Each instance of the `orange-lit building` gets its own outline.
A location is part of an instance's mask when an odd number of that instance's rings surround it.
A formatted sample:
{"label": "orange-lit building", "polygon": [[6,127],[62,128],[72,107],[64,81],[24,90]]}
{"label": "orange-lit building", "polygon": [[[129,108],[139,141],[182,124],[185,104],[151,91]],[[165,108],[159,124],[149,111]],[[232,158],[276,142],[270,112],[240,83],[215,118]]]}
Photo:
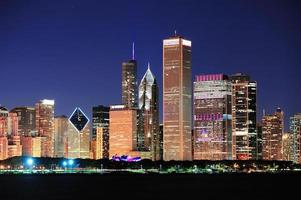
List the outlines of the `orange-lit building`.
{"label": "orange-lit building", "polygon": [[191,100],[192,96],[191,69],[191,41],[185,39],[179,36],[175,36],[163,40],[163,125],[163,138],[163,160],[192,160],[192,138],[191,134],[192,126],[192,104]]}
{"label": "orange-lit building", "polygon": [[270,115],[263,116],[262,123],[262,127],[263,147],[263,159],[266,160],[282,160],[282,138],[284,130],[284,115],[280,108],[278,108],[276,112],[274,114]]}
{"label": "orange-lit building", "polygon": [[127,108],[123,105],[116,105],[110,107],[110,114],[109,112],[110,119],[109,132],[110,130],[109,139],[109,145],[110,143],[109,152],[109,158],[112,158],[112,156],[117,155],[119,156],[124,155],[130,155],[130,152],[134,150],[136,146],[136,142],[137,124],[137,111],[134,109],[129,109]]}
{"label": "orange-lit building", "polygon": [[21,137],[22,151],[22,155],[25,156],[37,157],[41,157],[41,137],[37,137],[23,136]]}
{"label": "orange-lit building", "polygon": [[37,133],[39,137],[42,137],[41,146],[41,156],[44,157],[53,157],[54,155],[54,100],[49,100],[45,99],[40,101],[40,102],[36,104],[36,127]]}
{"label": "orange-lit building", "polygon": [[18,125],[18,118],[17,113],[10,112],[8,115],[8,153],[8,157],[22,156],[22,149],[19,132]]}
{"label": "orange-lit building", "polygon": [[290,133],[284,133],[282,137],[282,160],[286,161],[290,161],[290,143],[291,145],[290,140]]}

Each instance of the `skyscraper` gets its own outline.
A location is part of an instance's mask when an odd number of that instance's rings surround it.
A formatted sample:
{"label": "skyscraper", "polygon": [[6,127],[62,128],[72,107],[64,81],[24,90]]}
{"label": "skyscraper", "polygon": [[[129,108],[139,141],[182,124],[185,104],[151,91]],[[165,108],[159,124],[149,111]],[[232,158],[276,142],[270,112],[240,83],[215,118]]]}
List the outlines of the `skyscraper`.
{"label": "skyscraper", "polygon": [[135,138],[137,130],[137,110],[135,109],[129,109],[127,108],[123,105],[115,105],[110,107],[110,120],[109,131],[110,129],[109,142],[110,146],[109,151],[109,158],[113,158],[111,157],[117,155],[119,156],[124,155],[130,155],[132,151],[136,148],[136,140]]}
{"label": "skyscraper", "polygon": [[294,162],[295,163],[301,163],[301,113],[298,113],[291,117],[290,118],[290,144],[291,142],[290,149],[290,160]]}
{"label": "skyscraper", "polygon": [[202,75],[196,76],[196,79],[194,83],[194,151],[194,160],[219,160],[232,159],[232,139],[231,121],[232,117],[231,100],[231,83],[226,75],[220,74],[212,74],[208,75]]}
{"label": "skyscraper", "polygon": [[[141,129],[141,133],[143,133],[143,145],[146,151],[151,151],[152,160],[158,160],[162,159],[160,156],[160,148],[159,125],[159,90],[156,79],[150,69],[150,65],[148,63],[148,68],[141,81],[139,87],[139,108],[141,112],[141,120],[142,125],[140,125]],[[138,137],[138,139],[140,138],[142,137]]]}
{"label": "skyscraper", "polygon": [[235,158],[240,160],[253,159],[257,159],[257,148],[256,117],[256,102],[257,84],[255,81],[251,81],[249,76],[239,73],[238,73],[231,76],[230,78],[232,82],[232,133],[234,138],[233,145],[233,152]]}
{"label": "skyscraper", "polygon": [[45,99],[40,101],[36,104],[36,127],[37,133],[41,138],[41,156],[44,157],[53,157],[54,155],[54,100],[49,100]]}
{"label": "skyscraper", "polygon": [[284,133],[282,137],[282,160],[286,161],[290,161],[290,144],[291,146],[290,137],[290,133]]}
{"label": "skyscraper", "polygon": [[93,157],[95,159],[109,158],[109,121],[110,119],[109,114],[110,108],[105,106],[100,105],[98,106],[93,107],[92,111],[93,119],[93,127],[92,138],[92,142],[94,142],[95,148],[94,146],[94,151],[92,151]]}
{"label": "skyscraper", "polygon": [[11,112],[17,113],[18,119],[18,125],[19,131],[21,136],[35,136],[36,134],[36,129],[35,125],[36,121],[35,116],[35,108],[31,107],[27,107],[26,106],[22,107],[17,107],[11,110]]}
{"label": "skyscraper", "polygon": [[9,112],[8,117],[8,135],[7,133],[8,141],[8,157],[22,156],[22,147],[20,142],[20,138],[18,126],[18,118],[17,113]]}
{"label": "skyscraper", "polygon": [[8,126],[8,110],[4,107],[0,106],[0,160],[3,160],[8,158],[8,142],[7,138]]}
{"label": "skyscraper", "polygon": [[133,47],[133,55],[132,59],[127,62],[123,62],[122,65],[122,104],[131,109],[132,108],[137,108],[138,106],[138,92],[137,73],[137,62],[134,57],[134,45]]}
{"label": "skyscraper", "polygon": [[263,159],[266,160],[282,160],[282,138],[284,130],[284,115],[280,108],[277,108],[276,112],[274,114],[270,115],[263,116],[262,125],[263,150]]}
{"label": "skyscraper", "polygon": [[192,126],[191,120],[192,114],[191,97],[192,93],[191,82],[191,41],[185,39],[179,36],[175,36],[167,39],[163,40],[163,113],[164,155],[164,160],[192,160],[191,130]]}
{"label": "skyscraper", "polygon": [[67,151],[68,153],[67,147],[68,149],[67,138],[68,130],[69,126],[69,122],[68,117],[63,115],[64,116],[56,116],[54,119],[54,131],[55,129],[54,134],[54,156],[57,157],[67,157]]}

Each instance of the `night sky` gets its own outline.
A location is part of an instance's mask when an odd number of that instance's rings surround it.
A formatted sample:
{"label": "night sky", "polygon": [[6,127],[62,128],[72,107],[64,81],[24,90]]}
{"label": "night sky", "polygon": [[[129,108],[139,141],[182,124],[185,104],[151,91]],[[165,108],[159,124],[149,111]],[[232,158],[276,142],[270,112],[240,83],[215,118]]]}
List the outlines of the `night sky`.
{"label": "night sky", "polygon": [[92,106],[101,104],[108,105],[121,103],[121,63],[131,58],[131,47],[134,40],[136,48],[135,55],[138,62],[139,82],[147,68],[147,62],[151,62],[151,69],[156,76],[160,87],[162,108],[162,40],[174,34],[174,29],[180,35],[192,41],[192,66],[193,78],[195,74],[218,73],[232,74],[238,72],[248,73],[258,84],[258,112],[265,108],[266,113],[272,113],[279,106],[284,110],[287,121],[289,116],[301,111],[301,6],[298,1],[254,0],[241,0],[175,1],[165,1],[143,0],[131,1],[47,0],[43,1],[19,0],[0,0],[0,104],[11,109],[16,106],[27,105],[33,105],[41,98],[55,99],[56,103],[55,115],[63,114],[70,115],[75,107],[79,106],[91,117]]}

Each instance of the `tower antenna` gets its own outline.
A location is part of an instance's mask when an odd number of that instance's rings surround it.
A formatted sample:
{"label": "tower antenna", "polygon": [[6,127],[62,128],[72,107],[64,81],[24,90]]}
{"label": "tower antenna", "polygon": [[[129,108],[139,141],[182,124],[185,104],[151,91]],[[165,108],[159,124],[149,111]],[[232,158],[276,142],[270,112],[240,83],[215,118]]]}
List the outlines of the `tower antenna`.
{"label": "tower antenna", "polygon": [[132,60],[135,60],[135,43],[133,41],[132,46]]}
{"label": "tower antenna", "polygon": [[174,33],[176,37],[177,35],[177,30],[175,28]]}

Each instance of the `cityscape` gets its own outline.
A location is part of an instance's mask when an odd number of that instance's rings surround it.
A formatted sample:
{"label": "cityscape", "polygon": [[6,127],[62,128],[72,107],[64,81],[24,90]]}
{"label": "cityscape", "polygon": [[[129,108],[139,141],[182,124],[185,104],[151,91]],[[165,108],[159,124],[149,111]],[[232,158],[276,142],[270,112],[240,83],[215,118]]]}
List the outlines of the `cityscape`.
{"label": "cityscape", "polygon": [[75,0],[22,1],[0,0],[0,107],[0,199],[41,199],[45,200],[76,199],[165,199],[267,199],[295,197],[301,174],[301,97],[300,90],[301,4],[296,0],[169,0],[157,1],[125,0],[121,1]]}

